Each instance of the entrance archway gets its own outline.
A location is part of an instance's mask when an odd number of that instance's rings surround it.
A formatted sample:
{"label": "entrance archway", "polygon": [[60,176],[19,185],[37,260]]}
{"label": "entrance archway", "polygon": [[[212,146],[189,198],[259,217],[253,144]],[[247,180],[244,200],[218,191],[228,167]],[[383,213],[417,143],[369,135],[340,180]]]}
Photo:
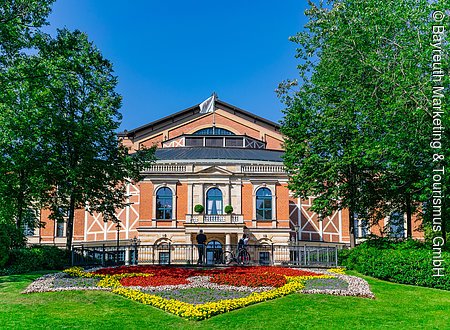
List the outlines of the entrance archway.
{"label": "entrance archway", "polygon": [[208,241],[206,248],[206,264],[212,265],[217,264],[222,264],[223,262],[222,258],[223,256],[222,244],[218,241],[217,240],[213,240],[209,242]]}

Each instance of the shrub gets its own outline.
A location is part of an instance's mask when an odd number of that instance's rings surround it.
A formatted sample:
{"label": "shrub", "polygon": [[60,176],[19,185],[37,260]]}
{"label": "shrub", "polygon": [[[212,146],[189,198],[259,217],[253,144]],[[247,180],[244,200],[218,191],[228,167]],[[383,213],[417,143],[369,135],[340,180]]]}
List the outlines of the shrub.
{"label": "shrub", "polygon": [[9,273],[24,273],[39,270],[43,270],[62,269],[68,265],[69,260],[67,251],[58,248],[54,246],[33,246],[29,248],[13,249],[10,253],[10,258],[8,263]]}
{"label": "shrub", "polygon": [[203,213],[204,209],[204,206],[200,204],[198,204],[194,206],[194,211],[198,213]]}
{"label": "shrub", "polygon": [[3,226],[1,226],[0,229],[0,268],[5,266],[9,258],[9,252],[11,244],[11,240],[4,229],[3,230]]}
{"label": "shrub", "polygon": [[[339,252],[339,260],[340,264],[363,274],[375,277],[381,279],[398,283],[429,287],[450,290],[450,276],[448,273],[441,277],[433,276],[433,249],[420,242],[409,240],[398,242],[389,241],[385,239],[370,240],[350,250],[343,250]],[[450,265],[450,253],[442,250],[442,258],[446,266]]]}
{"label": "shrub", "polygon": [[226,214],[231,214],[233,211],[233,207],[230,205],[226,205],[224,210]]}
{"label": "shrub", "polygon": [[14,248],[20,248],[25,246],[26,239],[24,236],[22,231],[16,228],[15,224],[11,223],[1,223],[0,226],[0,268],[4,267],[7,265],[10,255],[10,250]]}

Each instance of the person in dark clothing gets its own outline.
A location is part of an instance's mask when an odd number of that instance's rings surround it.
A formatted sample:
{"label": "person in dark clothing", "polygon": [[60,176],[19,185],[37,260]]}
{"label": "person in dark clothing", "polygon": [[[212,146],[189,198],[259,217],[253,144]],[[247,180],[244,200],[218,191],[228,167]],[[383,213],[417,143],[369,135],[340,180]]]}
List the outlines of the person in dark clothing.
{"label": "person in dark clothing", "polygon": [[198,235],[196,237],[198,250],[198,254],[199,256],[197,264],[203,264],[204,260],[204,255],[205,245],[207,238],[205,234],[204,235],[203,230],[200,230]]}
{"label": "person in dark clothing", "polygon": [[248,258],[249,256],[247,250],[246,252],[246,248],[248,244],[249,239],[247,235],[243,233],[243,237],[238,241],[238,247],[236,253],[237,257],[239,260],[239,262],[243,263],[245,258]]}
{"label": "person in dark clothing", "polygon": [[247,235],[245,234],[243,234],[243,236],[238,242],[238,251],[246,247],[248,244],[249,239]]}

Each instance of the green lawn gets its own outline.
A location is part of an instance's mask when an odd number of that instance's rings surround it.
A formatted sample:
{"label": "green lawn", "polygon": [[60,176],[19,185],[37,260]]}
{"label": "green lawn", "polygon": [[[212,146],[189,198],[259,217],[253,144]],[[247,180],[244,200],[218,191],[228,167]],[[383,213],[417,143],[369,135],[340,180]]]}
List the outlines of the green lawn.
{"label": "green lawn", "polygon": [[137,303],[107,292],[72,292],[19,294],[39,274],[0,276],[0,329],[138,329],[312,329],[450,329],[450,292],[432,289],[395,284],[366,277],[377,299],[371,300],[362,298],[296,294],[220,315],[204,321],[188,321],[154,308]]}

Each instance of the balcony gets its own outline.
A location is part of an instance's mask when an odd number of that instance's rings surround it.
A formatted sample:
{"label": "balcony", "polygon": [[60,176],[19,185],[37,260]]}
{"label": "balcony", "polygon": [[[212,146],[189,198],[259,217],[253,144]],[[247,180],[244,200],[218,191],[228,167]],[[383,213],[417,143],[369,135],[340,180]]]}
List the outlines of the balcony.
{"label": "balcony", "polygon": [[236,148],[259,149],[266,149],[266,142],[244,135],[206,135],[186,134],[182,135],[162,142],[162,148],[187,147],[217,147]]}
{"label": "balcony", "polygon": [[243,215],[233,214],[208,215],[200,214],[186,214],[186,223],[197,224],[244,224]]}

